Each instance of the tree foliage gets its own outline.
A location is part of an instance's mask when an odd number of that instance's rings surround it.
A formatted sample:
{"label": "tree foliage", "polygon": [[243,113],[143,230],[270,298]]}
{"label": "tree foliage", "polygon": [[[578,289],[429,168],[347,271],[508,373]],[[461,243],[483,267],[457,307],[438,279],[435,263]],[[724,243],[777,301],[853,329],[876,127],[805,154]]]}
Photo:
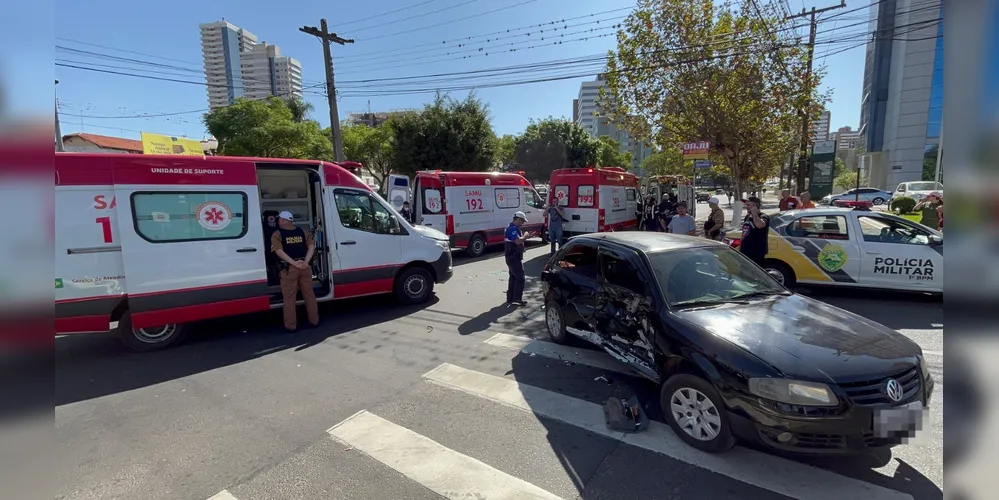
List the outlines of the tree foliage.
{"label": "tree foliage", "polygon": [[796,146],[801,124],[799,112],[808,94],[812,95],[812,106],[806,111],[816,115],[827,98],[815,92],[822,73],[821,67],[809,79],[805,79],[805,47],[799,43],[780,39],[783,20],[773,7],[764,7],[758,16],[756,9],[760,2],[747,2],[737,8],[728,2],[716,5],[713,0],[639,0],[636,10],[631,13],[618,33],[618,49],[609,54],[605,77],[609,88],[601,93],[601,105],[616,123],[621,123],[634,137],[652,139],[660,145],[710,140],[714,162],[728,167],[737,191],[745,183],[773,175],[781,163]]}
{"label": "tree foliage", "polygon": [[682,157],[682,150],[678,146],[663,148],[643,160],[641,167],[646,174],[654,176],[663,175],[690,175],[693,168],[690,162],[685,162]]}
{"label": "tree foliage", "polygon": [[516,136],[507,134],[497,138],[496,147],[496,163],[503,167],[513,165],[515,161]]}
{"label": "tree foliage", "polygon": [[233,105],[218,108],[204,115],[202,119],[210,134],[219,141],[218,155],[332,160],[334,156],[332,144],[328,136],[324,135],[318,123],[307,119],[297,122],[286,101],[276,97],[272,97],[265,100],[238,99]]}
{"label": "tree foliage", "polygon": [[585,130],[569,120],[550,117],[539,121],[532,120],[522,135],[517,137],[514,156],[516,165],[526,173],[527,178],[533,181],[548,181],[552,171],[560,168],[579,167],[597,164],[601,143],[589,136]]}
{"label": "tree foliage", "polygon": [[393,138],[393,128],[387,124],[376,127],[372,127],[365,125],[352,125],[348,124],[341,127],[344,155],[347,160],[359,162],[364,165],[378,184],[384,186],[384,182],[389,174],[393,172],[394,151],[392,142]]}
{"label": "tree foliage", "polygon": [[396,117],[386,124],[393,130],[393,166],[397,172],[411,175],[420,170],[471,171],[488,171],[493,167],[496,156],[496,138],[489,119],[487,105],[471,93],[463,102],[438,93],[432,103],[425,106],[422,111],[407,113]]}
{"label": "tree foliage", "polygon": [[608,136],[601,136],[597,139],[600,146],[598,157],[598,165],[602,167],[617,167],[625,169],[631,169],[633,155],[630,151],[622,152],[620,143],[616,140]]}

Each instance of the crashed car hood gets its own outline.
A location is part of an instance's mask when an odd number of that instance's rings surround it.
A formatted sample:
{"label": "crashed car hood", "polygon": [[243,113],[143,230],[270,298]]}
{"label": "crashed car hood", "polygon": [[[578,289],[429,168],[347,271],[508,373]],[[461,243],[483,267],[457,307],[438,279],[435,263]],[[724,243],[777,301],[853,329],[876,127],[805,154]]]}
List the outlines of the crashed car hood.
{"label": "crashed car hood", "polygon": [[789,378],[806,380],[846,382],[893,374],[913,367],[920,350],[917,344],[894,330],[842,309],[799,295],[789,295],[754,301],[748,304],[728,304],[718,307],[674,311],[674,316],[698,328],[736,344],[772,366]]}
{"label": "crashed car hood", "polygon": [[437,240],[448,240],[448,236],[444,233],[438,230],[424,226],[418,225],[412,225],[413,230],[422,236]]}

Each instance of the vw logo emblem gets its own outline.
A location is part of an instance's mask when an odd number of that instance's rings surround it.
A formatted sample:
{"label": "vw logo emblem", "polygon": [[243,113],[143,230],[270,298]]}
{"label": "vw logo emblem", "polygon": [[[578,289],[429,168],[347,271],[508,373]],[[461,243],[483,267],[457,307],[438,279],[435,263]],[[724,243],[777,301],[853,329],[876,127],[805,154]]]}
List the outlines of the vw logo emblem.
{"label": "vw logo emblem", "polygon": [[897,402],[901,400],[904,394],[903,389],[901,385],[897,380],[893,379],[889,379],[886,384],[885,391],[888,398],[895,402]]}

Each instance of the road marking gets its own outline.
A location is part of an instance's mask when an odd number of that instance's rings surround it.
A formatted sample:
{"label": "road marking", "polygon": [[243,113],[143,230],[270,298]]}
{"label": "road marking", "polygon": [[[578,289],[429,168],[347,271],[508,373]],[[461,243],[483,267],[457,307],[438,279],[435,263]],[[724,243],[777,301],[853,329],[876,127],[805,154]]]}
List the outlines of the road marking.
{"label": "road marking", "polygon": [[536,499],[541,500],[562,500],[558,496],[516,477],[509,475],[475,459],[450,449],[430,439],[364,410],[343,421],[327,431],[333,438],[373,458],[440,495],[450,499],[484,498],[502,500]]}
{"label": "road marking", "polygon": [[944,352],[940,351],[932,351],[924,350],[923,353],[925,355],[935,356],[939,356],[942,357]]}
{"label": "road marking", "polygon": [[627,434],[610,430],[606,425],[602,405],[593,403],[499,377],[444,363],[422,376],[427,380],[442,386],[579,427],[601,435],[668,456],[764,489],[802,500],[840,500],[844,498],[863,498],[867,500],[912,500],[909,495],[820,469],[738,446],[724,455],[714,455],[701,452],[687,445],[674,434],[666,424],[653,421],[645,433]]}
{"label": "road marking", "polygon": [[628,375],[637,375],[629,366],[616,360],[604,352],[570,347],[544,341],[531,339],[527,337],[499,333],[483,342],[490,345],[553,359],[581,364],[596,368]]}
{"label": "road marking", "polygon": [[223,490],[211,497],[207,500],[239,500],[227,490]]}

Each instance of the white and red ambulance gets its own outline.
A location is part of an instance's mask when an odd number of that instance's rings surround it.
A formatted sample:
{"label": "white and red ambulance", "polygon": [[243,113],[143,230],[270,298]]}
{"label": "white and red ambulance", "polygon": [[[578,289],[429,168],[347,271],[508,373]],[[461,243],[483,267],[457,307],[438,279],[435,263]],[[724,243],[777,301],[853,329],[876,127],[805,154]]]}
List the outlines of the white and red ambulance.
{"label": "white and red ambulance", "polygon": [[[459,172],[419,171],[415,177],[412,190],[414,215],[417,224],[444,232],[449,236],[452,248],[464,248],[467,254],[474,257],[482,255],[488,246],[503,243],[506,229],[516,212],[524,212],[528,219],[522,230],[527,232],[540,230],[544,223],[544,201],[525,177],[516,173],[488,172]],[[408,178],[392,175],[389,179],[389,195],[392,200],[408,191]],[[393,197],[393,190],[397,190],[399,194]]]}
{"label": "white and red ambulance", "polygon": [[278,212],[291,211],[297,225],[316,234],[317,247],[313,265],[313,286],[320,301],[394,292],[404,302],[417,303],[429,300],[435,283],[443,283],[453,275],[447,236],[435,230],[411,226],[355,175],[335,164],[316,161],[262,158],[56,153],[55,333],[109,332],[115,322],[121,340],[133,350],[146,351],[175,345],[182,339],[185,323],[282,307],[277,261],[268,248]]}
{"label": "white and red ambulance", "polygon": [[580,234],[633,229],[638,227],[637,205],[639,180],[636,176],[616,167],[588,167],[559,169],[552,172],[549,183],[548,204],[557,203],[564,209],[566,219],[563,223],[563,235],[567,238],[574,235]]}

